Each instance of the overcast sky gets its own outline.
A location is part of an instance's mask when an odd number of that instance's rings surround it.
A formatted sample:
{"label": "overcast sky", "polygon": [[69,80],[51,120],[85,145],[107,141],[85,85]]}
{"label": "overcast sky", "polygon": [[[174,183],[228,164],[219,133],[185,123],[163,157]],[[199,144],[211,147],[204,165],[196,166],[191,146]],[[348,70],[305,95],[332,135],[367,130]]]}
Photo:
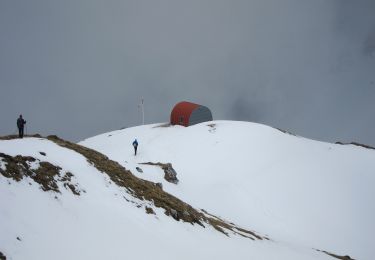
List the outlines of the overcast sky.
{"label": "overcast sky", "polygon": [[345,0],[215,0],[163,1],[87,0],[0,0],[0,135],[15,133],[17,116],[22,113],[26,119],[29,133],[54,134],[75,141],[108,131],[141,124],[141,118],[137,105],[144,96],[146,123],[167,122],[174,103],[185,100],[205,105],[212,110],[214,119],[240,120],[258,122],[284,129],[309,138],[327,141],[355,141],[375,145],[375,1]]}

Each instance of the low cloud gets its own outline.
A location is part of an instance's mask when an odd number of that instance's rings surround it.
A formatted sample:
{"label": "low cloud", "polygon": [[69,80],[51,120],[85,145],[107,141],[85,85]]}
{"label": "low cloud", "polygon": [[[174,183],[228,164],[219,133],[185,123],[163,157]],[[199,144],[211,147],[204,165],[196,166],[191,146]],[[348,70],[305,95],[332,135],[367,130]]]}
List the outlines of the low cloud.
{"label": "low cloud", "polygon": [[245,120],[263,123],[288,130],[307,137],[329,141],[356,141],[375,145],[375,123],[373,119],[375,92],[375,46],[375,1],[337,1],[258,0],[248,1],[125,1],[54,1],[38,0],[31,3],[24,1],[1,1],[0,6],[0,82],[1,94],[0,98],[1,134],[14,133],[16,117],[22,112],[28,120],[29,131],[45,134],[56,134],[75,141],[106,131],[140,124],[140,114],[137,106],[142,96],[145,100],[146,123],[169,121],[169,112],[174,104],[182,100],[188,100],[210,106],[215,119]]}

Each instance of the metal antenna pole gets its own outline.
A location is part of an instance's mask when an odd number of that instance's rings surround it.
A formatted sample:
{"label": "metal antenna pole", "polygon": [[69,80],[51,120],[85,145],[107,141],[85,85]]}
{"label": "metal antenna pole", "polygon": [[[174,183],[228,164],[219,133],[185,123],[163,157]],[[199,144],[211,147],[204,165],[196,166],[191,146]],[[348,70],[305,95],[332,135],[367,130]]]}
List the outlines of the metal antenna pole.
{"label": "metal antenna pole", "polygon": [[144,100],[143,97],[141,102],[142,104],[142,125],[144,125],[145,121],[144,106]]}
{"label": "metal antenna pole", "polygon": [[145,119],[144,112],[144,100],[142,96],[141,103],[137,106],[140,107],[141,111],[142,121],[142,125],[144,125],[144,117]]}

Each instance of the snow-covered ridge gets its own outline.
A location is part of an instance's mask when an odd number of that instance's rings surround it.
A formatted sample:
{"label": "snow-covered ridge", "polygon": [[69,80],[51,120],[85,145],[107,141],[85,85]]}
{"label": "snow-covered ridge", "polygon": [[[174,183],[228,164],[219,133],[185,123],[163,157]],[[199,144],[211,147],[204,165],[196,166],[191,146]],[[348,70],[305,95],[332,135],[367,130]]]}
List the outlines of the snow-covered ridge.
{"label": "snow-covered ridge", "polygon": [[[375,175],[375,151],[352,145],[331,144],[294,136],[264,125],[245,122],[223,121],[213,121],[189,127],[172,126],[168,127],[158,124],[135,127],[103,134],[83,141],[79,143],[97,150],[123,165],[142,178],[156,182],[162,182],[164,189],[192,205],[201,207],[246,227],[250,227],[279,241],[287,241],[313,248],[327,249],[337,253],[347,254],[359,259],[372,259],[375,254],[372,244],[372,234],[375,229],[375,204],[370,201],[374,197]],[[180,183],[176,185],[164,181],[161,169],[157,167],[141,165],[145,162],[172,163]],[[135,137],[139,140],[138,155],[134,157],[131,143]],[[143,173],[136,172],[135,167],[142,167]]]}
{"label": "snow-covered ridge", "polygon": [[[5,252],[13,258],[24,258],[25,252],[12,243],[12,239],[25,243],[24,238],[30,236],[30,230],[24,229],[16,235],[11,233],[17,230],[10,229],[6,232],[9,225],[16,229],[14,221],[19,220],[18,224],[27,222],[34,228],[40,224],[49,226],[50,230],[56,229],[53,219],[39,224],[34,218],[21,219],[25,217],[20,214],[12,214],[13,208],[22,211],[30,205],[22,203],[13,203],[18,197],[22,200],[30,197],[23,195],[31,192],[33,198],[42,191],[47,192],[45,199],[49,199],[50,204],[59,203],[65,204],[69,191],[77,198],[72,200],[84,205],[84,201],[88,199],[92,203],[96,204],[92,196],[96,194],[104,195],[102,191],[111,188],[116,190],[112,198],[107,196],[106,201],[112,203],[120,198],[122,204],[132,204],[134,210],[144,209],[145,213],[154,215],[158,220],[166,215],[178,221],[190,222],[192,224],[198,224],[202,227],[214,229],[226,235],[237,235],[246,239],[257,240],[269,239],[253,232],[238,227],[231,223],[226,222],[205,211],[197,211],[187,204],[168,194],[151,182],[140,180],[115,162],[109,160],[104,156],[94,151],[52,136],[49,140],[42,138],[29,138],[21,140],[14,140],[0,141],[2,149],[7,153],[0,153],[1,163],[0,175],[2,178],[0,184],[5,185],[1,195],[10,204],[2,205],[0,228],[1,233],[6,235],[2,237],[0,245],[1,253]],[[31,254],[38,259],[42,259],[37,245]],[[21,193],[13,194],[18,185],[25,185]],[[38,220],[47,209],[48,213],[50,208],[45,205],[46,209],[39,213]],[[38,204],[39,200],[32,200],[31,205]],[[81,256],[75,255],[72,259],[82,259]],[[100,186],[100,176],[105,174]],[[105,224],[96,219],[98,225]],[[93,187],[92,184],[96,178],[97,183]],[[29,246],[33,242],[28,240]],[[73,178],[76,183],[71,183]],[[65,225],[72,224],[68,221]],[[81,184],[84,188],[80,188]]]}
{"label": "snow-covered ridge", "polygon": [[[81,144],[104,153],[106,156],[85,147],[62,140],[56,137],[0,140],[0,252],[9,259],[176,259],[176,255],[181,259],[331,259],[337,255],[329,255],[327,251],[360,259],[370,259],[372,249],[366,247],[368,232],[363,234],[365,238],[347,247],[347,238],[342,238],[335,234],[331,236],[339,240],[338,246],[321,236],[325,235],[322,230],[331,226],[320,226],[315,235],[306,225],[319,226],[310,218],[303,220],[307,213],[291,217],[292,213],[300,210],[294,197],[285,203],[275,202],[275,197],[289,196],[295,185],[306,185],[295,171],[293,177],[299,178],[282,180],[289,177],[283,172],[291,166],[273,156],[280,154],[267,150],[271,147],[278,152],[289,146],[284,152],[297,157],[300,166],[310,167],[309,160],[301,155],[309,150],[332,146],[330,150],[340,158],[348,152],[351,162],[344,162],[342,167],[346,168],[343,181],[352,176],[348,164],[357,167],[361,164],[366,169],[372,169],[373,164],[369,163],[374,157],[362,148],[327,144],[287,135],[268,127],[249,123],[217,121],[186,128],[180,127],[162,127],[158,124],[115,131],[85,140]],[[316,200],[308,209],[317,216],[325,217],[329,209],[323,208],[324,202]],[[169,164],[176,171],[179,182],[169,182],[164,179],[163,167]],[[139,155],[135,158],[130,144],[136,136],[140,140]],[[281,193],[271,189],[278,186],[270,182],[275,177],[285,190]],[[372,175],[364,170],[358,175],[367,177],[368,186],[373,182]],[[300,187],[308,190],[299,194],[300,200],[313,199],[305,195],[310,187]],[[373,214],[370,206],[364,209],[357,202],[357,210]],[[350,230],[372,224],[367,223],[352,222],[354,226]],[[341,189],[340,185],[334,186],[330,183],[334,194]],[[326,161],[322,162],[322,170],[331,165]],[[344,216],[338,226],[348,223]],[[279,171],[272,171],[278,161]],[[372,192],[360,183],[365,192]],[[305,231],[305,239],[298,236]],[[265,186],[263,174],[268,178]],[[296,156],[295,148],[300,147]],[[302,222],[291,223],[296,219]]]}

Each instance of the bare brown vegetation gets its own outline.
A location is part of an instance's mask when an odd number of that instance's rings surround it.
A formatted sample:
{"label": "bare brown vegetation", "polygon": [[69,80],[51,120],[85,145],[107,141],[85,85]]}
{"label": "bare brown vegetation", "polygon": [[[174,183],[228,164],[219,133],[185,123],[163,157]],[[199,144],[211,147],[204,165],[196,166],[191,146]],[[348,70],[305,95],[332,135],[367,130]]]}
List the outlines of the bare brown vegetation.
{"label": "bare brown vegetation", "polygon": [[[0,140],[8,140],[19,139],[18,135],[9,135],[5,136],[0,136]],[[38,134],[33,134],[35,135],[24,135],[24,138],[29,137],[42,138],[42,136]]]}
{"label": "bare brown vegetation", "polygon": [[337,259],[344,260],[356,260],[347,255],[343,256],[338,255],[322,250],[315,249],[317,250],[315,251],[321,252],[330,256]]}
{"label": "bare brown vegetation", "polygon": [[[10,178],[16,181],[21,181],[25,176],[29,177],[39,184],[42,190],[47,191],[51,191],[61,193],[57,184],[59,181],[63,183],[65,187],[68,187],[75,195],[79,195],[79,192],[71,182],[71,177],[74,176],[70,173],[65,173],[64,176],[61,172],[61,168],[52,164],[48,162],[40,161],[30,156],[24,156],[18,155],[14,157],[0,152],[0,157],[1,161],[5,163],[5,170],[0,169],[0,174],[7,178]],[[38,162],[39,167],[33,170],[30,166],[30,162]]]}
{"label": "bare brown vegetation", "polygon": [[346,145],[353,145],[361,147],[368,149],[375,150],[375,147],[374,147],[367,145],[355,142],[345,143],[340,142],[336,142],[335,144]]}

